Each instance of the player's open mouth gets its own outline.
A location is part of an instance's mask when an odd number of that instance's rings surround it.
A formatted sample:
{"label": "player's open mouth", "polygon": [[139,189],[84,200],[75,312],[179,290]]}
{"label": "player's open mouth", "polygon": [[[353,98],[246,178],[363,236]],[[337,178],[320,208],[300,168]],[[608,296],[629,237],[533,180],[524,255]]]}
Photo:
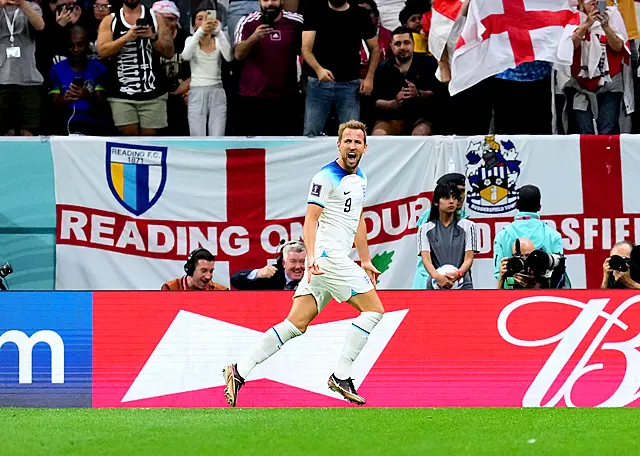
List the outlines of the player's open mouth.
{"label": "player's open mouth", "polygon": [[348,153],[348,155],[347,155],[349,159],[354,160],[358,157],[357,156],[356,153]]}

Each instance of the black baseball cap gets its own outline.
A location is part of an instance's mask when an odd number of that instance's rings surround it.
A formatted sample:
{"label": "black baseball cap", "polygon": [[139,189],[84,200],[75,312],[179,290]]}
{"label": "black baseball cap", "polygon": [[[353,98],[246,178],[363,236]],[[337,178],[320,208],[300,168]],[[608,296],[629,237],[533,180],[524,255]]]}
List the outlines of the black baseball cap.
{"label": "black baseball cap", "polygon": [[456,185],[462,186],[466,186],[466,178],[463,174],[459,173],[449,173],[442,176],[437,180],[436,184],[438,185],[448,183],[452,183]]}
{"label": "black baseball cap", "polygon": [[518,210],[526,212],[539,212],[541,205],[541,194],[539,188],[533,185],[525,185],[518,189]]}

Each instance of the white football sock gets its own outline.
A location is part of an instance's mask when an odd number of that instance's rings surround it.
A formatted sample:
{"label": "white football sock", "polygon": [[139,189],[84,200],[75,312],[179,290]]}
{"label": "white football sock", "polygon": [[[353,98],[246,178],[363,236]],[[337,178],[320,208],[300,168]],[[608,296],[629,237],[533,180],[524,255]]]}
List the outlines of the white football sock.
{"label": "white football sock", "polygon": [[285,320],[266,331],[262,336],[258,345],[254,347],[250,354],[242,359],[237,365],[237,371],[243,379],[246,379],[250,372],[254,369],[256,365],[261,363],[277,352],[281,348],[283,344],[295,337],[302,335],[299,329],[286,319]]}
{"label": "white football sock", "polygon": [[339,379],[343,380],[351,377],[351,366],[365,345],[371,332],[381,319],[383,314],[375,312],[362,312],[353,322],[348,331],[343,351],[334,374]]}

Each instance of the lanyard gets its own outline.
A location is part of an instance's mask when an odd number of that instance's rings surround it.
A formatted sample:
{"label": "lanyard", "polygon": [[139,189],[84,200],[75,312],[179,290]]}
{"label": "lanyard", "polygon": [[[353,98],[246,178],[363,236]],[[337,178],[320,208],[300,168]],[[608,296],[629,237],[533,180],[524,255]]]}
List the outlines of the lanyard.
{"label": "lanyard", "polygon": [[13,15],[11,22],[10,23],[9,17],[6,11],[6,9],[3,9],[7,25],[10,35],[10,42],[12,46],[14,43],[14,29],[15,21],[19,11],[18,7],[14,12]]}

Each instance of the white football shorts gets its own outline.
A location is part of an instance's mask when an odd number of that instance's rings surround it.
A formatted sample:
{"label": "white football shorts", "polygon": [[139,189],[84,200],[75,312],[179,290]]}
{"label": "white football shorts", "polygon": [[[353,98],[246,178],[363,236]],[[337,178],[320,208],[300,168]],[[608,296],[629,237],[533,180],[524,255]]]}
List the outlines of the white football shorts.
{"label": "white football shorts", "polygon": [[314,295],[318,308],[319,313],[333,297],[338,302],[348,301],[353,295],[364,293],[374,289],[373,284],[365,271],[361,267],[348,257],[339,258],[321,257],[315,260],[323,274],[319,275],[311,275],[311,280],[309,284],[308,279],[308,269],[300,282],[293,297],[308,295]]}

